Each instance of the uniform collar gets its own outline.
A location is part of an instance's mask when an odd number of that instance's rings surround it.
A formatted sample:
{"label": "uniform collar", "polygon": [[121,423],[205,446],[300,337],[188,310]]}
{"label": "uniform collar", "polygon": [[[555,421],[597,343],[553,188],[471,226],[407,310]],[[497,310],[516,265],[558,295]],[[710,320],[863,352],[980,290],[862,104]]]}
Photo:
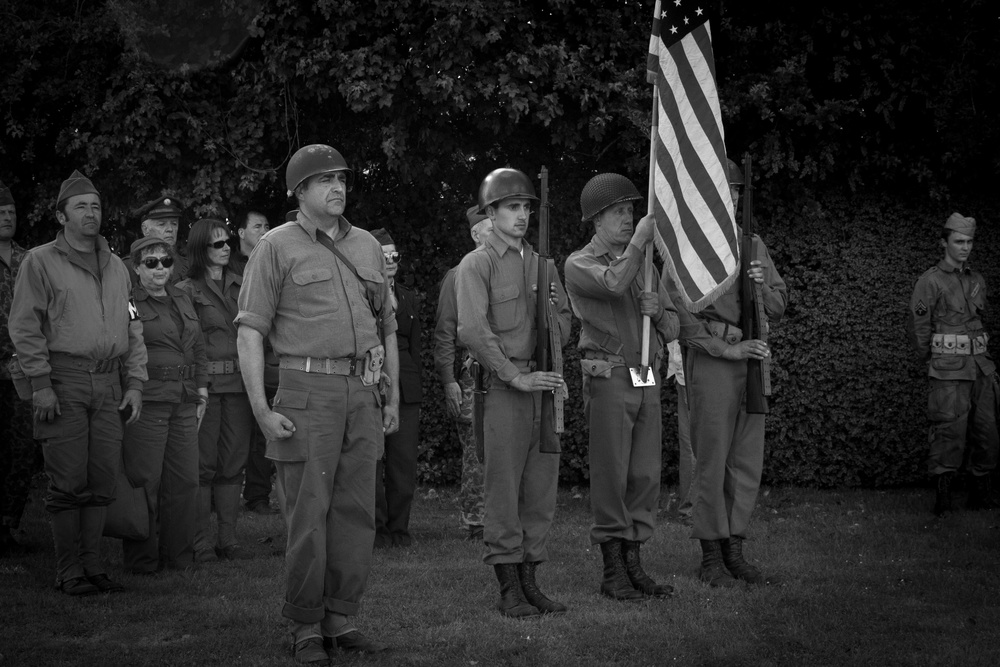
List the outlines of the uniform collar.
{"label": "uniform collar", "polygon": [[943,259],[939,261],[937,266],[939,270],[949,273],[955,273],[960,272],[964,274],[967,274],[971,272],[971,270],[967,261],[962,269],[958,269],[954,267],[944,260]]}
{"label": "uniform collar", "polygon": [[[309,235],[313,241],[317,241],[317,233],[319,226],[300,209],[297,215],[296,221]],[[334,240],[338,240],[346,236],[353,227],[342,214],[340,217],[339,232],[338,236]]]}
{"label": "uniform collar", "polygon": [[612,260],[616,258],[611,249],[604,240],[595,234],[592,238],[591,243],[594,250],[594,254],[596,257],[607,256]]}
{"label": "uniform collar", "polygon": [[[517,249],[511,246],[495,234],[490,234],[485,243],[492,248],[502,257],[508,250],[513,252],[518,253]],[[522,249],[526,258],[532,250],[532,247],[522,237]]]}

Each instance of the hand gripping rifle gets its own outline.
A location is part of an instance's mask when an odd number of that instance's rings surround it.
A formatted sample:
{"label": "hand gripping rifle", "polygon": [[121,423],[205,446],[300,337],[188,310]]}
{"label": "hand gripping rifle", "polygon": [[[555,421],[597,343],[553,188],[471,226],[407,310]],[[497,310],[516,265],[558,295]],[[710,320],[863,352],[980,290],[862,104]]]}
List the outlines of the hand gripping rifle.
{"label": "hand gripping rifle", "polygon": [[[767,342],[768,325],[763,303],[762,286],[756,283],[748,274],[751,268],[751,262],[758,254],[760,240],[755,238],[753,214],[753,191],[750,153],[745,153],[744,161],[745,192],[743,202],[741,249],[741,327],[745,340],[755,339]],[[769,410],[767,397],[771,395],[770,370],[770,357],[761,360],[748,358],[746,396],[746,412],[750,414],[767,414]]]}
{"label": "hand gripping rifle", "polygon": [[[539,221],[538,265],[536,300],[536,348],[535,357],[537,371],[552,371],[562,374],[563,370],[560,334],[552,312],[549,296],[551,279],[549,272],[549,227],[548,172],[544,165],[540,172],[541,190]],[[552,392],[542,392],[541,421],[543,429],[549,422],[554,424],[555,433],[560,434],[564,431],[564,401],[566,397],[565,382],[561,388]]]}

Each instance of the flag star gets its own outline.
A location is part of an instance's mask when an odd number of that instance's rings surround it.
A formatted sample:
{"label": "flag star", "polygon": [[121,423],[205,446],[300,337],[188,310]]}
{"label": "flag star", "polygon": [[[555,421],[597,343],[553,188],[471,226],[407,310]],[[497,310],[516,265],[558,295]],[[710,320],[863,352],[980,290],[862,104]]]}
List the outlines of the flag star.
{"label": "flag star", "polygon": [[703,9],[699,7],[699,8],[696,9],[696,14],[697,16],[701,16],[703,13]]}
{"label": "flag star", "polygon": [[681,5],[681,0],[675,0],[674,4],[678,7]]}
{"label": "flag star", "polygon": [[685,25],[688,25],[689,23],[689,18],[685,16],[683,20]]}
{"label": "flag star", "polygon": [[679,29],[675,26],[671,26],[670,30],[671,34],[677,34],[678,30]]}

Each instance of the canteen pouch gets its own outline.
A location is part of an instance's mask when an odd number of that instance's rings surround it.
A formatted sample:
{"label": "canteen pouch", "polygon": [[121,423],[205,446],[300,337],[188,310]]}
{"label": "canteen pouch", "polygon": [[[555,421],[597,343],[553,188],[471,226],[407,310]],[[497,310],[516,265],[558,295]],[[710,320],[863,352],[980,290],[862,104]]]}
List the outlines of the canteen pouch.
{"label": "canteen pouch", "polygon": [[610,378],[614,365],[610,361],[599,359],[580,359],[582,374],[592,377]]}
{"label": "canteen pouch", "polygon": [[360,377],[364,386],[372,386],[378,384],[382,376],[381,370],[384,362],[385,354],[385,348],[381,345],[369,350],[366,354],[364,360],[364,366]]}
{"label": "canteen pouch", "polygon": [[33,393],[30,382],[23,371],[15,353],[8,362],[7,368],[15,389],[17,395],[20,400],[27,401],[31,401]]}

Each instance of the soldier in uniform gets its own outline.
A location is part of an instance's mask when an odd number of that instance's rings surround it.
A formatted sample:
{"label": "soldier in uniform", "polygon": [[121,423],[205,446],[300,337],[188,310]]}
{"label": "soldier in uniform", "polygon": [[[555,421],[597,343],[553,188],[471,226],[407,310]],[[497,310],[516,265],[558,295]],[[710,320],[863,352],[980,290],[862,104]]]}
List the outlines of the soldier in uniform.
{"label": "soldier in uniform", "polygon": [[[267,456],[276,462],[278,488],[287,527],[286,592],[282,613],[289,621],[294,656],[299,663],[330,664],[325,647],[374,653],[387,647],[362,635],[350,621],[358,612],[372,561],[376,462],[384,450],[384,436],[398,429],[398,363],[395,322],[381,246],[369,233],[351,225],[343,215],[353,173],[340,153],[328,145],[309,145],[295,152],[285,172],[288,191],[296,197],[299,210],[296,219],[265,234],[247,264],[237,317],[240,363],[252,409],[267,440]],[[271,408],[265,399],[263,336],[269,337],[280,366],[279,385]],[[385,391],[385,403],[380,396],[380,383]]]}
{"label": "soldier in uniform", "polygon": [[99,553],[108,504],[113,501],[123,435],[123,422],[134,423],[140,415],[147,354],[138,320],[130,321],[128,270],[100,234],[102,215],[100,196],[91,181],[77,170],[63,183],[57,200],[56,218],[63,228],[55,240],[29,251],[21,264],[9,320],[9,329],[20,367],[31,383],[35,436],[42,441],[45,467],[49,482],[45,508],[50,512],[56,555],[56,587],[67,595],[79,595],[122,589],[105,572]]}
{"label": "soldier in uniform", "polygon": [[[152,236],[164,240],[173,250],[175,262],[171,276],[171,282],[176,283],[187,277],[189,265],[187,257],[181,253],[178,247],[178,236],[182,209],[178,200],[168,197],[161,197],[150,202],[140,209],[141,224],[140,229],[144,237]],[[137,280],[137,275],[132,270],[132,278],[134,284]]]}
{"label": "soldier in uniform", "polygon": [[249,256],[259,240],[270,229],[270,225],[265,214],[255,209],[249,209],[241,212],[237,220],[237,244],[230,265],[233,270],[242,273]]}
{"label": "soldier in uniform", "polygon": [[562,345],[569,339],[571,316],[567,298],[553,264],[550,273],[553,279],[549,286],[536,286],[538,256],[524,240],[533,201],[537,201],[533,183],[523,172],[507,168],[494,170],[482,182],[479,192],[480,211],[489,215],[494,230],[483,246],[463,257],[457,273],[458,337],[481,367],[487,389],[483,417],[486,512],[484,538],[488,551],[483,560],[494,567],[502,595],[498,608],[502,615],[513,617],[565,612],[567,607],[544,596],[534,577],[538,564],[548,559],[547,538],[555,512],[559,464],[558,439],[552,423],[541,424],[541,392],[562,390],[564,379],[555,372],[534,370],[536,298],[550,298],[558,315],[550,325],[557,328]]}
{"label": "soldier in uniform", "polygon": [[[458,267],[454,266],[446,273],[441,284],[436,315],[434,358],[436,371],[444,389],[447,413],[455,422],[462,451],[462,466],[460,496],[460,512],[462,525],[467,529],[469,541],[481,541],[483,537],[484,511],[483,484],[483,466],[476,452],[476,445],[472,422],[474,382],[469,367],[467,351],[459,345],[457,338],[457,297],[455,281]],[[476,249],[482,247],[492,231],[492,221],[474,205],[465,212]]]}
{"label": "soldier in uniform", "polygon": [[[681,324],[680,340],[684,348],[684,372],[690,411],[690,439],[696,459],[691,492],[693,499],[692,537],[700,541],[703,556],[698,578],[714,587],[733,587],[740,580],[757,586],[771,581],[743,558],[743,545],[757,497],[762,473],[764,445],[764,414],[747,414],[745,402],[748,358],[763,359],[771,354],[765,341],[745,338],[740,326],[742,306],[738,280],[731,287],[698,313],[688,312],[679,297],[673,299]],[[759,242],[758,257],[751,262],[748,277],[761,287],[764,311],[770,323],[777,322],[783,315],[787,301],[787,290],[763,243]],[[730,192],[735,213],[744,177],[735,162],[729,160]]]}
{"label": "soldier in uniform", "polygon": [[[643,199],[632,182],[620,174],[606,173],[592,177],[581,193],[582,222],[592,222],[595,234],[588,245],[570,255],[565,264],[566,286],[575,315],[581,320],[580,348],[585,410],[590,432],[589,455],[591,502],[594,520],[590,533],[591,543],[601,547],[604,565],[601,593],[616,600],[631,600],[672,595],[672,587],[656,583],[641,567],[640,546],[653,535],[660,483],[662,437],[661,378],[659,369],[665,343],[678,337],[679,322],[665,285],[656,275],[654,284],[644,285],[645,247],[652,242],[655,222],[652,215],[644,216],[634,228],[633,203]],[[654,385],[634,387],[630,370],[641,366],[643,319],[647,315],[655,329],[649,340],[648,360]]]}
{"label": "soldier in uniform", "polygon": [[31,431],[31,402],[18,399],[8,366],[14,352],[7,325],[17,274],[26,251],[13,240],[16,230],[16,206],[10,190],[0,181],[0,410],[5,417],[0,422],[0,557],[18,555],[25,553],[25,547],[15,539],[13,534],[17,529],[30,492],[32,478],[38,466],[37,446]]}
{"label": "soldier in uniform", "polygon": [[390,290],[393,296],[397,327],[396,337],[399,355],[399,385],[400,403],[399,428],[396,433],[385,437],[385,455],[378,463],[376,474],[376,548],[412,546],[412,538],[409,532],[409,519],[417,478],[417,460],[420,436],[420,408],[423,396],[421,362],[421,330],[418,296],[396,280],[401,255],[388,231],[383,228],[373,230],[372,235],[381,245],[387,268]]}
{"label": "soldier in uniform", "polygon": [[996,419],[997,383],[996,368],[987,348],[988,337],[981,319],[987,305],[986,284],[982,274],[969,268],[967,261],[972,248],[976,229],[976,220],[953,212],[944,225],[941,235],[944,258],[917,280],[911,299],[909,329],[910,339],[922,361],[927,362],[930,387],[928,405],[930,449],[928,467],[936,486],[935,514],[941,515],[953,509],[951,490],[954,478],[965,457],[968,443],[968,466],[972,476],[968,505],[971,510],[995,507],[990,496],[990,475],[997,465],[999,439]]}

